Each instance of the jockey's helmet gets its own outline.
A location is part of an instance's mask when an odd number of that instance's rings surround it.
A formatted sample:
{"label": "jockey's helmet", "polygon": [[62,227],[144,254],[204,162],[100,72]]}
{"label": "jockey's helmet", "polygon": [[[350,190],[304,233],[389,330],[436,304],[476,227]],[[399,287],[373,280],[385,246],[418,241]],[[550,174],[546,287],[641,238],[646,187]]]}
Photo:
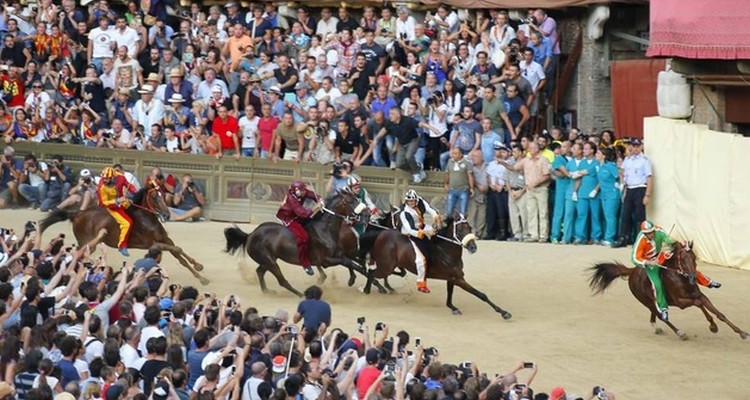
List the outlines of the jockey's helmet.
{"label": "jockey's helmet", "polygon": [[102,172],[100,176],[102,177],[100,178],[111,178],[115,176],[115,174],[116,174],[114,169],[110,167],[105,167]]}
{"label": "jockey's helmet", "polygon": [[304,182],[298,180],[293,182],[290,188],[291,189],[294,191],[295,190],[306,190],[306,186],[305,186]]}
{"label": "jockey's helmet", "polygon": [[650,233],[654,231],[656,227],[655,226],[651,221],[646,220],[642,222],[640,228],[642,232],[646,233]]}
{"label": "jockey's helmet", "polygon": [[416,191],[412,189],[409,189],[406,193],[404,197],[405,202],[406,201],[413,200],[418,200],[418,196]]}
{"label": "jockey's helmet", "polygon": [[360,177],[355,174],[352,175],[351,174],[347,180],[347,186],[352,187],[361,185],[361,181]]}

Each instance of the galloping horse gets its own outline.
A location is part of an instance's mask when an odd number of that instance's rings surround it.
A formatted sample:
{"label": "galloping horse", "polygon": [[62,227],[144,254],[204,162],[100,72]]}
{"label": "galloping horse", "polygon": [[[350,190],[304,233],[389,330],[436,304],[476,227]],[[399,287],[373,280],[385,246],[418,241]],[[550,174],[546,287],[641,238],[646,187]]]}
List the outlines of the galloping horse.
{"label": "galloping horse", "polygon": [[[138,249],[148,249],[154,246],[169,252],[205,286],[210,281],[198,272],[203,270],[203,265],[199,263],[188,255],[172,241],[161,222],[169,219],[169,209],[159,189],[155,187],[149,186],[138,191],[134,196],[132,204],[126,211],[133,221],[128,247]],[[80,247],[95,238],[100,230],[106,229],[107,233],[102,240],[108,247],[117,248],[119,233],[119,226],[113,217],[102,207],[94,207],[83,211],[75,212],[59,210],[52,213],[40,222],[40,230],[43,231],[48,227],[56,223],[68,220],[72,221],[74,234]]]}
{"label": "galloping horse", "polygon": [[[693,251],[691,242],[675,243],[673,255],[666,263],[660,272],[668,304],[683,309],[688,307],[695,306],[701,309],[709,323],[709,330],[714,333],[718,332],[718,328],[709,311],[732,328],[743,339],[748,338],[748,333],[740,329],[725,317],[700,290],[696,282],[696,257]],[[600,263],[589,269],[593,272],[589,282],[594,295],[603,293],[617,277],[624,277],[628,280],[630,291],[650,312],[650,323],[655,329],[655,334],[663,334],[662,329],[656,326],[656,318],[662,319],[656,307],[652,285],[646,273],[644,268],[629,268],[619,263]],[[670,322],[661,320],[666,324],[683,340],[687,340],[687,335]]]}
{"label": "galloping horse", "polygon": [[[447,293],[446,306],[456,315],[460,315],[461,311],[452,303],[454,287],[458,286],[488,304],[506,320],[512,318],[511,314],[496,305],[482,292],[476,289],[464,279],[462,255],[463,247],[473,254],[477,251],[476,239],[469,224],[461,214],[455,214],[446,219],[444,225],[430,241],[430,260],[427,266],[426,276],[430,279],[446,280],[447,284]],[[415,254],[412,244],[406,236],[395,230],[388,230],[380,233],[374,241],[372,249],[368,249],[376,263],[376,270],[368,272],[368,282],[365,288],[365,293],[369,293],[373,278],[384,278],[391,274],[396,267],[401,267],[416,275]]]}
{"label": "galloping horse", "polygon": [[[285,279],[277,262],[278,258],[293,265],[300,265],[295,237],[289,229],[279,223],[267,222],[262,224],[249,234],[235,226],[225,229],[226,246],[225,251],[230,254],[234,254],[241,248],[245,249],[248,255],[260,265],[256,270],[261,288],[264,293],[268,292],[264,277],[266,272],[271,272],[282,287],[301,297],[302,293],[298,291]],[[309,254],[312,265],[325,268],[335,265],[342,265],[366,275],[364,268],[345,255],[346,251],[339,241],[339,237],[343,219],[359,218],[363,206],[355,196],[345,191],[341,191],[327,199],[325,208],[304,225],[310,236]]]}

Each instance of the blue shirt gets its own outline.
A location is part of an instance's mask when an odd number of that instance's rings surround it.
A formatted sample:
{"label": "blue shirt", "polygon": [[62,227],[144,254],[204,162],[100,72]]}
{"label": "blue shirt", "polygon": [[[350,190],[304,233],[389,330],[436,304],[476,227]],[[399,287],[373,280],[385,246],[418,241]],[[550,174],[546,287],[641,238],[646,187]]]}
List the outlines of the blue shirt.
{"label": "blue shirt", "polygon": [[620,195],[620,190],[615,185],[617,181],[619,172],[615,163],[611,162],[605,162],[604,164],[600,165],[597,172],[600,188],[600,195],[603,200],[610,200],[619,199]]}
{"label": "blue shirt", "polygon": [[494,144],[496,141],[503,142],[503,137],[493,131],[482,133],[481,138],[481,145],[480,145],[484,160],[484,161],[488,163],[494,160],[495,152],[494,148]]}
{"label": "blue shirt", "polygon": [[543,37],[538,46],[534,46],[530,40],[526,45],[534,51],[533,60],[539,64],[543,67],[546,59],[553,57],[552,49],[552,45],[549,38]]}
{"label": "blue shirt", "polygon": [[202,367],[202,363],[208,352],[203,352],[192,349],[188,351],[187,358],[187,362],[189,370],[189,377],[188,388],[192,389],[199,378],[205,374]]}
{"label": "blue shirt", "polygon": [[453,129],[457,136],[455,139],[455,147],[462,149],[465,153],[473,149],[476,143],[476,135],[481,133],[482,130],[479,121],[473,119],[468,121],[462,120],[454,125]]}
{"label": "blue shirt", "polygon": [[316,330],[322,322],[329,326],[331,321],[331,308],[326,302],[319,300],[307,299],[299,303],[297,311],[304,319],[304,325],[307,330]]}
{"label": "blue shirt", "polygon": [[80,377],[77,370],[72,362],[68,360],[64,359],[58,362],[58,366],[60,367],[61,371],[61,379],[60,383],[61,387],[65,387],[68,383],[80,380]]}
{"label": "blue shirt", "polygon": [[595,188],[598,183],[597,172],[599,164],[597,160],[593,158],[589,160],[585,158],[581,161],[580,168],[582,170],[586,170],[588,175],[584,175],[581,179],[581,184],[579,190],[579,195],[583,196],[588,198],[589,193]]}
{"label": "blue shirt", "polygon": [[383,102],[378,98],[373,99],[370,106],[371,116],[378,112],[383,112],[384,116],[388,116],[391,108],[397,107],[397,103],[392,97],[388,96]]}
{"label": "blue shirt", "polygon": [[[15,179],[10,170],[4,163],[0,169],[2,173],[0,176],[0,190],[3,190],[7,188],[7,184]],[[19,159],[14,159],[11,163],[16,171],[21,171],[23,168],[23,162]]]}
{"label": "blue shirt", "polygon": [[647,182],[647,178],[652,175],[651,165],[646,156],[641,154],[626,157],[622,164],[624,184],[629,188],[645,187]]}

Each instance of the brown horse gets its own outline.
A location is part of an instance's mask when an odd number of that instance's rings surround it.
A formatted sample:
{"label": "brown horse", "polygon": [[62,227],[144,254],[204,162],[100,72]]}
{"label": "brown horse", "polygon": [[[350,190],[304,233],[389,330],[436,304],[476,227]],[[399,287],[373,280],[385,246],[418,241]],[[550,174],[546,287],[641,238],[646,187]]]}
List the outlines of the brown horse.
{"label": "brown horse", "polygon": [[[266,272],[271,272],[282,287],[301,297],[302,293],[298,291],[285,279],[277,262],[278,258],[293,265],[300,265],[295,237],[289,229],[279,223],[267,222],[262,224],[249,234],[235,226],[225,229],[226,246],[225,251],[230,254],[235,254],[241,247],[259,265],[256,271],[261,289],[264,293],[268,292],[264,277]],[[312,265],[325,268],[335,265],[343,265],[362,274],[366,274],[364,268],[346,256],[347,252],[340,242],[340,233],[344,219],[358,219],[364,205],[353,195],[346,191],[341,191],[327,199],[325,208],[305,224],[310,240],[309,255]],[[326,278],[324,274],[319,279],[319,283]]]}
{"label": "brown horse", "polygon": [[[210,282],[197,271],[203,271],[203,265],[199,263],[188,255],[172,241],[161,222],[169,219],[169,210],[159,189],[154,187],[143,188],[134,196],[132,205],[126,210],[133,222],[128,243],[128,248],[141,249],[148,249],[155,246],[170,253],[200,281],[204,286]],[[72,221],[74,234],[80,246],[84,245],[96,237],[101,230],[105,229],[106,233],[102,240],[108,247],[117,248],[119,236],[119,226],[113,217],[102,207],[93,207],[84,211],[74,212],[59,210],[52,213],[40,222],[40,230],[43,231],[48,227],[56,223],[68,220]]]}
{"label": "brown horse", "polygon": [[[456,315],[460,315],[461,311],[452,303],[454,287],[458,286],[488,304],[507,321],[512,315],[495,304],[482,292],[476,289],[464,279],[462,252],[464,247],[472,254],[477,251],[476,239],[469,224],[461,214],[455,214],[446,219],[444,225],[430,241],[430,260],[427,266],[426,276],[430,279],[446,280],[447,284],[447,293],[446,306]],[[384,278],[390,275],[396,267],[401,267],[416,275],[415,254],[411,241],[397,230],[386,230],[379,234],[375,240],[370,253],[376,263],[376,270],[368,272],[368,282],[365,288],[365,293],[369,293],[373,278]]]}
{"label": "brown horse", "polygon": [[[709,311],[732,328],[743,339],[748,338],[748,333],[740,329],[725,317],[700,290],[696,282],[696,257],[692,249],[692,243],[675,243],[673,255],[660,272],[668,304],[683,309],[693,306],[700,308],[708,321],[710,331],[716,333],[718,328]],[[662,329],[656,326],[656,319],[662,317],[656,308],[652,285],[646,273],[644,268],[629,268],[619,263],[600,263],[591,268],[590,286],[594,294],[599,294],[604,292],[616,278],[621,277],[628,279],[630,290],[635,297],[650,311],[650,323],[655,329],[655,334],[663,334]],[[666,324],[683,340],[687,340],[687,335],[670,322],[661,320]]]}

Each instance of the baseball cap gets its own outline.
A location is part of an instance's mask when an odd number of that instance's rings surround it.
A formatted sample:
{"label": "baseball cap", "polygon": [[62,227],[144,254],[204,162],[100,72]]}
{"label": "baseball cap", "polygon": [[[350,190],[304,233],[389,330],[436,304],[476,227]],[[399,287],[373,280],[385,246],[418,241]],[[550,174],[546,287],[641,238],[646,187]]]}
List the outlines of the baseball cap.
{"label": "baseball cap", "polygon": [[106,393],[106,400],[118,400],[119,398],[125,390],[125,388],[121,385],[116,384],[109,387]]}
{"label": "baseball cap", "polygon": [[279,94],[280,96],[281,92],[281,89],[277,86],[272,86],[269,88],[269,92]]}
{"label": "baseball cap", "polygon": [[566,394],[563,388],[559,387],[554,387],[556,388],[553,388],[549,395],[549,400],[565,400],[566,398]]}
{"label": "baseball cap", "polygon": [[380,353],[378,349],[374,348],[371,348],[367,350],[365,358],[368,365],[369,364],[375,364],[378,362]]}
{"label": "baseball cap", "polygon": [[643,144],[643,141],[641,139],[635,138],[631,140],[629,144],[636,146],[639,146]]}
{"label": "baseball cap", "polygon": [[153,389],[152,394],[153,400],[166,400],[169,394],[170,389],[168,384],[165,380],[161,379],[156,384]]}
{"label": "baseball cap", "polygon": [[497,141],[496,140],[493,144],[494,149],[497,150],[508,150],[508,149],[503,142]]}
{"label": "baseball cap", "polygon": [[84,178],[92,176],[91,171],[88,169],[85,168],[81,170],[79,174],[80,174],[80,177]]}
{"label": "baseball cap", "polygon": [[274,357],[272,361],[272,369],[273,373],[277,373],[279,374],[284,372],[286,368],[286,357],[281,355],[277,355],[279,356]]}
{"label": "baseball cap", "polygon": [[294,89],[297,90],[304,89],[308,89],[310,88],[308,84],[304,82],[299,82],[295,85]]}
{"label": "baseball cap", "polygon": [[174,303],[174,301],[170,298],[162,298],[159,303],[160,309],[163,310],[169,310],[173,307]]}

